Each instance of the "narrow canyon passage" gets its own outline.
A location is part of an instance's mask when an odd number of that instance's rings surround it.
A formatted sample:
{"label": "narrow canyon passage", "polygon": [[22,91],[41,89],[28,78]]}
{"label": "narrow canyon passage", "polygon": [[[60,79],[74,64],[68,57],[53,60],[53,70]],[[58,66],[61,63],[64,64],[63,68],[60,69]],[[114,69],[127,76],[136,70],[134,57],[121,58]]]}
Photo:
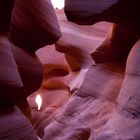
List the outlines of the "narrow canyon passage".
{"label": "narrow canyon passage", "polygon": [[139,9],[140,2],[136,0],[103,0],[98,2],[89,0],[85,1],[81,0],[0,0],[0,95],[0,140],[140,140],[140,135],[139,130],[140,126],[139,95],[140,70],[138,65],[140,60],[140,42],[139,38],[140,26]]}

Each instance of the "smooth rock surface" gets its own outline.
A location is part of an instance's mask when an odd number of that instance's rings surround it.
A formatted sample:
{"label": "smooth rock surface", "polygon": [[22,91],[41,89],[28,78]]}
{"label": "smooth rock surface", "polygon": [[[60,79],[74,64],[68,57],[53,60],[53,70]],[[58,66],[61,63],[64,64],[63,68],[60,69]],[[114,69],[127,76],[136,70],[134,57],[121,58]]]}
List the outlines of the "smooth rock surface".
{"label": "smooth rock surface", "polygon": [[[118,24],[136,33],[140,34],[140,28],[139,23],[140,25],[140,20],[139,16],[140,10],[139,8],[140,4],[138,0],[132,0],[134,1],[128,0],[108,0],[103,0],[100,4],[99,2],[95,0],[91,1],[90,0],[86,1],[80,0],[77,1],[73,0],[66,0],[65,3],[65,12],[69,21],[75,22],[79,24],[90,25],[92,25],[98,22],[105,21],[106,21]],[[99,12],[99,8],[100,8],[102,12]],[[93,6],[98,5],[95,7]],[[76,8],[77,7],[79,8]]]}
{"label": "smooth rock surface", "polygon": [[25,49],[31,53],[33,53],[34,54],[36,50],[48,44],[52,44],[58,40],[61,36],[61,32],[59,26],[55,13],[50,0],[43,0],[45,1],[39,0],[35,1],[33,0],[27,1],[29,0],[15,0],[15,2],[12,13],[11,19],[11,23],[9,37],[12,42],[17,46]]}
{"label": "smooth rock surface", "polygon": [[0,139],[3,140],[37,140],[37,136],[31,124],[27,119],[20,111],[15,105],[15,107],[13,106],[1,106],[0,109]]}

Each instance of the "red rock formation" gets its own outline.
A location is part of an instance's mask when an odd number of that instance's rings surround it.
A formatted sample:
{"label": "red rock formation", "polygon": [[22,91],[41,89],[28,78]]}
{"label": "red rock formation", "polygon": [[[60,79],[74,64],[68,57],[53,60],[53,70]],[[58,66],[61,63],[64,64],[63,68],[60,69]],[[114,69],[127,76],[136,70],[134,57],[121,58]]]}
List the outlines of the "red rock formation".
{"label": "red rock formation", "polygon": [[[62,32],[62,38],[54,45],[45,46],[36,52],[37,55],[43,65],[44,71],[44,76],[42,82],[42,66],[33,53],[38,49],[46,44],[54,43],[61,35],[54,11],[49,1],[43,1],[35,0],[28,1],[16,0],[12,15],[12,20],[6,19],[6,25],[5,22],[0,22],[2,35],[0,39],[1,48],[0,55],[10,59],[5,62],[9,63],[0,71],[7,73],[8,64],[11,64],[10,68],[14,71],[15,76],[3,74],[5,77],[0,76],[0,85],[3,92],[0,97],[1,108],[0,113],[0,122],[4,127],[0,127],[0,138],[8,140],[23,139],[38,139],[31,125],[19,110],[12,104],[16,104],[25,114],[29,115],[28,109],[29,107],[26,98],[31,92],[38,90],[27,98],[32,111],[33,119],[33,123],[38,135],[44,140],[94,140],[109,140],[130,139],[139,140],[139,133],[139,69],[138,65],[139,59],[139,37],[139,23],[138,14],[136,13],[134,18],[136,19],[129,24],[135,11],[140,11],[136,4],[140,4],[135,0],[134,3],[124,0],[120,1],[116,0],[106,3],[100,7],[99,3],[95,3],[95,9],[90,5],[89,10],[87,7],[91,1],[87,1],[86,5],[81,5],[77,7],[70,6],[75,3],[79,5],[79,1],[70,1],[66,0],[66,10],[68,19],[78,23],[90,24],[103,20],[115,22],[113,29],[107,38],[103,41],[110,24],[100,23],[93,26],[80,26],[67,22],[61,10],[57,12]],[[128,45],[130,47],[127,51],[125,59],[136,40],[137,42],[132,49],[128,58],[125,71],[125,62],[110,60],[110,55],[114,56],[115,53],[122,57],[119,53],[123,54]],[[96,60],[100,58],[106,63],[96,64],[93,60],[90,55],[95,59],[95,53],[102,48],[101,46],[105,46],[105,55],[101,58],[101,51]],[[38,93],[41,95],[43,101],[41,110],[37,111],[37,106],[35,102],[35,97]],[[121,18],[120,15],[121,12],[129,12],[131,6],[134,10],[126,21],[125,16]],[[11,83],[18,82],[11,86],[15,89],[11,89],[10,81],[6,86],[10,87],[3,89],[3,80],[6,84],[8,80],[13,80]],[[7,39],[6,32],[10,40],[15,45],[11,45]],[[6,48],[10,49],[8,53],[2,48]],[[91,11],[89,13],[85,13],[81,10]],[[0,61],[0,65],[4,65],[4,61]],[[14,5],[11,5],[9,11],[11,11]],[[9,12],[7,17],[11,17],[11,12]],[[96,17],[91,19],[92,13]],[[1,97],[5,97],[4,104]],[[10,31],[9,28],[9,23],[11,20]],[[137,9],[133,8],[135,4]],[[79,13],[74,11],[80,10]],[[118,14],[120,20],[117,19]],[[94,51],[99,45],[100,47]],[[117,10],[120,6],[120,11]],[[17,77],[18,80],[13,79]],[[41,81],[42,84],[40,88]]]}
{"label": "red rock formation", "polygon": [[[100,22],[106,18],[107,21],[111,20],[110,21],[121,24],[115,26],[111,35],[106,44],[105,45],[106,48],[110,46],[106,45],[111,42],[115,44],[110,47],[120,45],[124,46],[122,53],[127,48],[127,44],[130,48],[127,51],[126,56],[129,52],[132,46],[133,47],[128,58],[127,63],[125,69],[125,62],[119,61],[111,61],[113,62],[102,61],[107,63],[97,64],[95,66],[85,67],[89,69],[81,86],[75,91],[73,96],[56,112],[51,111],[54,109],[47,107],[46,110],[48,110],[43,112],[46,117],[46,121],[43,119],[38,129],[40,136],[43,137],[43,140],[49,139],[50,140],[76,140],[80,139],[85,140],[91,140],[95,139],[100,140],[118,140],[131,139],[138,140],[140,136],[138,132],[139,126],[139,96],[138,92],[139,84],[139,69],[138,65],[139,57],[139,35],[136,33],[139,33],[139,25],[138,6],[137,8],[138,1],[131,2],[131,1],[122,0],[110,7],[108,11],[104,11],[104,16],[99,15]],[[67,33],[63,32],[63,37],[58,41],[56,45],[56,49],[61,52],[69,53],[73,60],[72,64],[76,61],[76,54],[80,51],[85,49],[87,44],[91,41],[88,37],[84,40],[88,40],[88,42],[83,43],[83,36],[79,33],[82,36],[76,36],[75,32],[77,32],[77,26],[73,24],[74,28],[74,32],[69,30]],[[70,9],[65,9],[69,20],[79,23],[89,24],[99,21],[95,18],[87,15],[92,13],[84,13],[81,9],[85,6],[85,9],[88,10],[87,5],[82,5],[79,1],[70,1],[66,0],[66,6],[71,6]],[[117,13],[121,16],[121,12],[126,10],[128,12],[132,8],[132,14],[127,20],[125,16],[121,18],[113,15]],[[80,61],[78,58],[79,65],[77,71],[86,68],[81,66],[83,66],[85,61]],[[85,54],[88,56],[88,51],[86,51],[80,56],[81,60]],[[131,22],[130,21],[133,17],[131,17],[135,15],[136,20]],[[68,62],[70,66],[71,70],[75,70],[72,65]],[[63,31],[68,31],[68,30],[65,26],[64,30],[62,26]],[[119,46],[120,52],[123,47]],[[77,49],[77,52],[74,51],[75,56],[72,51]],[[110,53],[111,55],[115,55],[116,51],[114,51],[114,54]],[[72,5],[79,4],[79,7]],[[86,64],[89,59],[86,57],[83,58],[87,59]],[[119,6],[121,10],[117,12]],[[67,57],[67,62],[71,59]],[[75,40],[71,39],[74,35]],[[76,12],[77,9],[82,11]],[[136,9],[132,6],[136,5]],[[65,23],[61,23],[61,25],[65,25]],[[70,53],[66,51],[70,49]],[[113,11],[112,15],[108,15],[112,12]],[[127,7],[131,7],[131,8],[125,9]],[[101,53],[99,57],[102,57]],[[96,30],[94,30],[96,35]],[[119,33],[121,35],[118,37]],[[136,40],[138,42],[135,44]],[[90,7],[93,5],[89,5]],[[127,12],[126,14],[129,16]],[[94,50],[95,48],[91,48]],[[114,29],[116,32],[115,34]]]}
{"label": "red rock formation", "polygon": [[[34,0],[29,1],[21,0],[2,0],[0,3],[0,64],[0,91],[1,89],[0,98],[0,109],[1,107],[0,114],[0,120],[1,124],[0,133],[0,139],[10,140],[29,139],[33,140],[37,139],[37,135],[33,131],[31,124],[24,118],[23,112],[26,116],[30,117],[30,113],[29,106],[27,102],[27,96],[34,92],[40,87],[42,82],[43,68],[40,62],[36,56],[35,53],[36,50],[48,44],[53,44],[61,37],[61,33],[57,19],[54,10],[50,1]],[[18,110],[12,106],[17,105],[22,111],[22,113]],[[12,107],[12,111],[10,110]],[[5,111],[3,114],[3,110]]]}
{"label": "red rock formation", "polygon": [[9,32],[10,39],[13,43],[19,47],[25,49],[31,53],[33,53],[38,49],[48,44],[52,44],[58,40],[61,36],[61,34],[59,26],[54,10],[50,1],[43,0],[45,1],[37,0],[29,0],[31,1],[25,0],[16,0],[13,9],[11,19],[10,34]]}
{"label": "red rock formation", "polygon": [[[99,129],[98,125],[100,122],[102,127],[102,121],[108,121],[109,117],[114,106],[114,101],[108,102],[108,100],[104,100],[104,96],[107,98],[115,91],[110,100],[115,100],[121,84],[123,76],[124,75],[118,72],[120,68],[112,74],[112,70],[105,71],[106,67],[104,65],[98,68],[94,67],[91,67],[92,63],[94,66],[94,61],[90,57],[90,53],[101,41],[104,38],[105,34],[104,32],[109,28],[107,23],[102,23],[94,27],[81,27],[68,23],[67,23],[66,19],[61,17],[61,11],[60,13],[60,23],[62,31],[63,37],[57,42],[56,46],[47,46],[38,50],[37,53],[38,56],[45,67],[45,75],[43,84],[42,88],[35,93],[41,95],[43,102],[41,110],[37,112],[37,107],[34,100],[35,96],[31,95],[28,99],[32,108],[32,113],[34,117],[35,128],[37,131],[40,137],[43,137],[43,139],[74,139],[79,136],[88,139],[91,133],[91,129],[89,125],[81,126],[80,120],[84,119],[83,122],[90,124],[95,120],[93,119],[92,121],[88,119],[86,121],[86,116],[92,116],[90,112],[90,107],[97,105],[91,102],[95,100],[93,94],[94,87],[98,87],[96,89],[100,94],[100,90],[105,88],[104,93],[108,93],[109,95],[103,95],[99,101],[97,99],[98,107],[93,116],[95,116],[97,111],[100,115],[105,113],[103,109],[106,105],[107,109],[105,110],[106,116],[103,120],[99,120],[97,124],[95,125],[95,129]],[[77,71],[73,71],[73,70],[66,60],[63,53],[60,53],[68,51],[66,49],[71,50],[70,55],[73,56],[72,54],[73,48],[77,48],[80,50],[75,53],[80,53],[79,51],[85,52],[79,57],[85,61],[78,61],[81,67],[77,67],[80,69]],[[106,87],[106,83],[112,83],[113,87]],[[71,115],[71,110],[75,114],[79,111],[79,115]],[[96,72],[96,76],[94,80],[94,72]],[[104,101],[104,106],[100,105]],[[57,52],[54,47],[58,50],[61,52]],[[53,136],[56,131],[57,135]],[[91,84],[95,82],[95,86]],[[96,80],[100,78],[99,82]],[[94,30],[95,34],[91,31]],[[103,72],[102,76],[99,75]],[[78,121],[76,118],[79,116]],[[78,32],[72,32],[76,30]],[[86,64],[86,67],[82,67]],[[113,66],[107,66],[111,68]],[[117,74],[119,76],[117,79]],[[113,82],[114,78],[116,80]],[[71,97],[72,93],[74,95]],[[83,114],[83,109],[85,111]],[[83,33],[83,36],[80,34]],[[92,33],[93,39],[91,36]],[[102,78],[106,76],[106,78]],[[89,62],[91,63],[84,63]],[[104,69],[101,68],[105,67]],[[71,127],[76,126],[78,127]],[[93,96],[93,98],[90,97]],[[41,113],[41,115],[38,114]],[[63,127],[60,126],[63,125]]]}
{"label": "red rock formation", "polygon": [[133,31],[137,33],[140,33],[140,29],[139,24],[140,24],[139,13],[140,11],[139,6],[139,2],[138,0],[134,0],[133,2],[130,0],[114,0],[108,1],[104,0],[101,2],[86,0],[88,1],[77,0],[79,1],[70,0],[66,0],[65,3],[65,12],[69,21],[75,22],[79,24],[83,24],[87,25],[87,24],[91,25],[101,21],[106,21],[111,22],[124,26],[124,27]]}
{"label": "red rock formation", "polygon": [[[96,51],[92,53],[92,55],[96,62],[106,62],[113,58],[114,56],[117,58],[116,60],[121,62],[122,60],[118,58],[122,55],[125,55],[125,62],[127,58],[124,80],[120,89],[120,91],[118,90],[119,95],[116,101],[117,104],[114,107],[114,111],[109,120],[103,127],[103,128],[98,131],[98,133],[94,130],[90,137],[87,139],[106,140],[133,139],[135,140],[140,139],[140,136],[137,130],[138,130],[140,126],[139,119],[139,96],[138,92],[139,74],[139,67],[137,66],[139,59],[139,49],[140,45],[139,40],[140,30],[139,25],[140,21],[139,14],[139,7],[140,3],[136,0],[132,1],[126,0],[121,0],[114,4],[109,8],[103,9],[102,4],[96,3],[94,6],[94,2],[86,1],[86,5],[79,3],[79,8],[75,9],[78,3],[72,0],[70,1],[66,0],[66,6],[65,11],[67,16],[69,20],[81,24],[92,24],[96,23],[100,21],[107,21],[112,22],[116,24],[110,37],[106,38],[103,43]],[[98,5],[102,10],[102,12],[99,12]],[[97,9],[93,7],[97,4]],[[101,120],[98,116],[97,121]],[[133,49],[128,49],[129,46]],[[129,56],[128,56],[129,50],[130,52]],[[94,125],[97,123],[95,121]],[[117,63],[114,60],[112,61]],[[100,80],[98,77],[98,81]],[[119,57],[116,56],[120,55]],[[94,94],[94,91],[92,90]],[[102,1],[105,2],[107,1]]]}
{"label": "red rock formation", "polygon": [[27,139],[30,140],[37,140],[37,136],[32,126],[29,121],[20,111],[17,107],[11,106],[1,106],[0,109],[0,139],[3,140],[20,140],[18,139],[23,140]]}
{"label": "red rock formation", "polygon": [[[0,101],[1,103],[8,102],[6,103],[11,102],[12,102],[12,97],[16,94],[11,91],[17,88],[22,88],[23,86],[22,79],[21,81],[20,75],[18,71],[17,65],[14,58],[13,54],[11,50],[11,45],[7,38],[5,36],[1,35],[0,36],[0,90],[1,88]],[[8,91],[8,88],[10,92],[6,92],[7,89]]]}
{"label": "red rock formation", "polygon": [[[61,35],[60,29],[57,20],[54,10],[51,4],[51,2],[47,1],[37,1],[37,3],[32,1],[26,3],[26,2],[21,0],[21,1],[10,2],[8,1],[1,1],[1,5],[3,6],[1,10],[2,11],[1,18],[5,19],[5,21],[0,22],[2,24],[0,28],[4,28],[4,23],[2,23],[7,21],[6,25],[5,30],[5,34],[4,31],[0,33],[5,35],[1,36],[5,39],[1,39],[2,44],[3,46],[3,42],[5,42],[5,49],[8,48],[9,54],[6,54],[6,49],[5,51],[3,47],[2,50],[3,56],[0,57],[7,57],[8,60],[11,65],[11,71],[13,68],[13,72],[18,76],[22,76],[18,79],[18,77],[14,80],[12,81],[16,88],[20,88],[22,85],[23,87],[24,96],[21,92],[21,97],[25,96],[26,97],[31,93],[37,89],[38,89],[41,82],[42,74],[41,65],[37,59],[29,54],[22,50],[23,49],[27,51],[32,54],[34,55],[35,51],[39,48],[49,43],[54,43]],[[10,37],[10,41],[15,44],[13,45],[11,44],[7,41],[5,41],[7,38],[7,33],[8,35],[8,40]],[[6,10],[8,6],[13,8],[9,8],[9,11],[6,11]],[[21,49],[17,49],[15,45],[18,45],[16,46],[23,48]],[[8,15],[7,19],[3,16]],[[34,83],[33,84],[30,80],[31,78]],[[29,85],[29,84],[30,83],[31,83],[35,86]],[[8,64],[4,67],[6,67],[7,70]],[[3,77],[4,75],[6,76],[7,75],[3,73]],[[21,83],[21,79],[22,81],[24,83]],[[16,82],[15,84],[16,80],[17,79],[17,84]],[[10,29],[9,31],[9,27],[10,25]],[[29,29],[31,30],[33,31],[29,31]],[[14,53],[14,57],[13,59],[13,55]],[[9,75],[9,79],[10,81],[10,77]],[[11,83],[7,83],[7,85],[9,84]],[[17,70],[17,72],[14,71]],[[3,80],[2,83],[4,83]],[[16,92],[15,89],[14,92]],[[8,81],[8,76],[7,79]],[[19,92],[21,91],[16,91]]]}

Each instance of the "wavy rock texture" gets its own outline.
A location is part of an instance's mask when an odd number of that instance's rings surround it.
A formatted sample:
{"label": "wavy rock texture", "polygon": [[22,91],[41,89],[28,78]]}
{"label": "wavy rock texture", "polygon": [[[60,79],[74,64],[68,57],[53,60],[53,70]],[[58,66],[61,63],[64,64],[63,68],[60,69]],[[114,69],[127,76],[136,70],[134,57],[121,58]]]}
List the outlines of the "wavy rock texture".
{"label": "wavy rock texture", "polygon": [[26,139],[31,140],[37,140],[37,136],[32,126],[29,121],[20,111],[16,106],[4,106],[2,107],[1,105],[0,110],[0,139],[3,140],[28,140]]}
{"label": "wavy rock texture", "polygon": [[[0,18],[5,20],[0,22],[1,26],[4,30],[0,32],[0,40],[1,46],[0,50],[1,58],[1,68],[0,71],[2,76],[0,78],[1,79],[0,83],[2,90],[5,94],[2,98],[7,98],[11,99],[14,103],[16,99],[22,99],[22,98],[26,99],[27,96],[39,88],[41,84],[42,80],[42,67],[39,61],[35,55],[35,51],[39,48],[43,47],[45,45],[49,44],[53,44],[61,36],[61,32],[59,26],[54,10],[50,1],[42,1],[38,0],[37,2],[32,1],[28,2],[20,0],[21,1],[8,1],[10,0],[2,1],[0,3],[2,6],[1,11]],[[3,26],[5,22],[5,28]],[[6,60],[4,63],[2,60]],[[11,87],[15,87],[12,90]],[[6,14],[8,16],[5,18]],[[12,76],[12,72],[14,73]]]}
{"label": "wavy rock texture", "polygon": [[139,91],[138,93],[139,86],[139,72],[140,72],[137,62],[139,62],[139,55],[140,45],[140,41],[139,39],[132,49],[128,57],[127,63],[126,66],[126,70],[124,79],[117,101],[117,105],[115,110],[112,116],[105,126],[103,128],[99,135],[95,138],[98,140],[120,140],[131,139],[138,140],[140,137],[140,135],[138,131],[140,127],[139,114]]}
{"label": "wavy rock texture", "polygon": [[[0,65],[0,117],[0,121],[1,125],[0,130],[0,139],[7,140],[28,140],[26,139],[36,140],[37,136],[31,124],[26,117],[31,120],[31,114],[28,102],[27,101],[27,97],[34,92],[40,87],[42,82],[43,68],[39,60],[35,55],[35,51],[40,48],[46,45],[55,43],[61,36],[60,28],[56,17],[55,12],[50,1],[45,1],[39,0],[35,1],[15,0],[1,0],[0,3]],[[13,107],[15,104],[18,108]],[[18,110],[21,109],[22,113]]]}
{"label": "wavy rock texture", "polygon": [[[56,44],[55,46],[47,46],[38,50],[37,54],[44,66],[44,72],[45,70],[42,86],[35,94],[28,97],[28,101],[32,109],[32,113],[34,120],[34,126],[39,136],[44,140],[48,139],[51,140],[76,140],[80,139],[84,140],[93,139],[101,130],[110,118],[112,116],[114,108],[116,104],[116,100],[122,84],[124,75],[124,65],[117,63],[108,63],[95,65],[95,62],[91,58],[90,53],[102,42],[105,37],[107,30],[109,30],[111,24],[104,23],[100,23],[94,26],[82,26],[76,25],[72,23],[68,23],[62,11],[57,11],[57,15],[60,22],[60,26],[62,31],[62,36]],[[43,103],[40,111],[37,111],[37,106],[35,102],[35,95],[40,94],[43,100]],[[74,63],[77,65],[73,66],[69,62],[70,59],[66,56],[67,54],[72,57],[72,64]]]}
{"label": "wavy rock texture", "polygon": [[[68,22],[62,10],[56,10],[57,16],[59,20],[60,28],[59,27],[54,11],[51,5],[50,1],[45,1],[33,0],[29,1],[25,0],[16,0],[14,7],[12,1],[6,21],[0,23],[4,28],[0,28],[0,32],[6,37],[5,33],[9,34],[9,38],[12,43],[10,47],[12,48],[8,54],[4,51],[0,50],[0,53],[6,57],[9,56],[11,59],[11,66],[20,77],[22,81],[23,86],[13,92],[14,96],[8,94],[7,98],[12,99],[11,101],[7,100],[3,103],[0,99],[0,121],[1,125],[0,130],[0,139],[9,140],[24,140],[28,139],[34,140],[38,139],[47,140],[125,140],[129,139],[140,140],[139,130],[139,68],[138,64],[139,60],[139,51],[140,43],[138,39],[139,27],[139,21],[137,13],[134,21],[131,15],[126,21],[124,15],[120,20],[116,20],[117,15],[125,11],[129,12],[131,6],[133,8],[139,3],[135,0],[134,4],[128,0],[116,1],[118,0],[110,1],[104,5],[99,6],[98,9],[86,8],[86,10],[91,10],[92,13],[87,13],[83,15],[84,5],[82,5],[73,11],[71,11],[72,5],[75,3],[66,0],[66,7],[65,11],[69,17],[69,20],[82,24],[92,24],[104,20],[120,24],[131,30],[128,34],[128,37],[133,32],[135,36],[134,36],[132,44],[136,43],[133,47],[128,57],[127,63],[120,61],[116,61],[101,63],[95,63],[90,54],[99,46],[101,45],[106,35],[112,24],[104,22],[96,24],[93,26],[81,26]],[[40,110],[37,110],[37,104],[34,102],[37,94],[40,94],[43,102]],[[8,42],[3,39],[0,42],[3,49],[3,46],[8,47]],[[62,37],[54,45],[42,46],[53,43],[61,36],[60,27],[62,32]],[[92,22],[90,14],[97,14],[98,19],[95,17]],[[31,124],[23,114],[23,113],[31,119],[34,129]],[[77,11],[74,15],[75,10],[82,10],[76,19]],[[133,15],[135,11],[140,11],[137,5],[134,11],[132,9],[132,15]],[[40,63],[42,63],[44,70],[44,76],[42,81],[42,67]],[[39,62],[34,55],[35,50],[40,62]],[[29,105],[30,105],[32,118],[30,118]],[[92,1],[87,1],[87,6]],[[119,6],[121,11],[117,12],[117,11]],[[7,4],[2,1],[3,6]],[[9,28],[9,23],[13,23],[10,26],[10,31]],[[11,89],[7,88],[8,92],[9,93]],[[128,24],[131,20],[133,24]],[[80,1],[76,1],[77,5]],[[108,11],[104,10],[108,7]],[[28,103],[26,100],[28,95]],[[12,16],[11,11],[13,7]],[[35,93],[30,95],[33,91]],[[9,20],[10,16],[12,20]],[[3,65],[3,61],[0,61]],[[22,112],[19,111],[18,107]],[[0,16],[5,16],[5,14]]]}
{"label": "wavy rock texture", "polygon": [[[0,69],[0,89],[1,87],[0,102],[2,103],[7,102],[11,102],[12,100],[11,96],[12,97],[16,95],[14,92],[15,90],[23,87],[23,84],[21,79],[20,76],[17,66],[16,62],[15,62],[13,54],[11,50],[12,48],[10,43],[7,38],[7,37],[0,35],[0,66],[1,64]],[[6,91],[8,90],[6,89],[9,89],[10,93]]]}
{"label": "wavy rock texture", "polygon": [[[113,72],[109,70],[103,69],[103,65],[99,70],[95,69],[97,68],[91,67],[87,73],[84,81],[82,85],[78,91],[70,98],[66,105],[62,108],[61,112],[57,115],[54,121],[55,122],[52,122],[44,129],[45,133],[43,140],[48,139],[52,140],[59,139],[69,139],[67,140],[74,139],[92,139],[94,135],[98,134],[98,133],[102,127],[107,122],[110,117],[115,105],[115,100],[118,94],[123,79],[123,75],[116,72]],[[57,133],[55,136],[52,134]],[[108,84],[112,86],[107,86]],[[96,72],[96,76],[94,75]],[[98,82],[97,80],[98,77]]]}
{"label": "wavy rock texture", "polygon": [[[140,34],[140,30],[139,26],[140,20],[138,13],[139,13],[139,8],[140,4],[137,0],[133,1],[125,0],[119,1],[100,13],[94,9],[94,1],[85,1],[86,5],[85,7],[82,1],[82,5],[79,1],[79,7],[75,11],[75,6],[77,6],[78,2],[66,0],[65,2],[66,4],[65,10],[68,20],[81,24],[93,24],[100,21],[104,20],[105,21],[109,21],[118,24],[114,29],[117,29],[118,32],[112,32],[111,37],[106,38],[102,45],[98,48],[92,54],[93,58],[99,58],[103,55],[109,57],[106,55],[113,55],[120,54],[112,51],[115,47],[120,46],[123,44],[122,49],[126,53],[127,51],[128,59],[126,55],[127,61],[124,76],[124,81],[122,78],[122,86],[120,83],[120,92],[118,89],[118,97],[111,116],[106,124],[100,130],[97,135],[94,130],[94,136],[87,139],[108,140],[121,140],[132,139],[136,140],[140,139],[140,136],[137,130],[138,130],[140,126],[139,119],[139,96],[138,92],[139,84],[139,69],[138,65],[139,59],[139,49],[140,45],[139,40]],[[124,49],[124,48],[129,45],[131,46],[130,50]],[[125,33],[128,33],[123,38],[121,41],[121,36]],[[103,10],[102,4],[97,5]],[[86,7],[93,8],[92,11]],[[82,10],[85,8],[87,11]],[[121,34],[118,37],[120,31]],[[131,40],[129,42],[129,36]],[[109,45],[113,43],[115,45]],[[101,62],[107,62],[106,60]],[[120,45],[117,43],[119,41]],[[105,50],[107,52],[102,52]],[[98,77],[98,81],[100,80]],[[109,93],[109,91],[106,92]]]}
{"label": "wavy rock texture", "polygon": [[[41,88],[46,87],[46,93],[41,90],[35,94],[41,94],[43,98],[47,98],[44,101],[41,112],[41,115],[38,115],[37,111],[32,109],[32,112],[35,117],[35,128],[39,136],[44,140],[80,140],[120,140],[131,139],[138,140],[140,137],[138,132],[139,126],[139,101],[138,92],[139,70],[138,65],[139,57],[139,41],[135,40],[132,45],[137,41],[133,47],[128,57],[127,63],[120,61],[108,62],[99,64],[95,64],[90,57],[90,53],[94,51],[96,47],[100,46],[100,44],[104,39],[105,35],[105,31],[109,30],[109,26],[105,23],[100,23],[96,25],[92,26],[86,26],[82,27],[66,21],[64,16],[62,15],[61,11],[57,11],[58,17],[60,22],[60,26],[62,31],[62,38],[57,42],[55,46],[56,50],[60,52],[65,53],[65,60],[61,61],[64,66],[60,66],[56,63],[61,63],[55,60],[55,66],[50,67],[50,70],[46,71],[46,78],[44,78],[44,84]],[[80,82],[82,83],[77,87],[73,81],[70,82],[76,87],[72,90],[70,86],[66,81],[66,77],[73,73],[77,72],[81,72],[86,69],[87,69],[85,76],[82,75],[83,81],[77,79],[78,84]],[[57,68],[55,67],[61,67],[61,69],[57,74],[52,70]],[[59,99],[56,97],[62,93]],[[120,2],[118,3],[121,4],[126,1]],[[80,23],[83,20],[78,19]],[[49,70],[49,65],[45,64],[48,68]],[[136,31],[132,33],[137,34]],[[66,61],[68,66],[64,67],[66,65]],[[72,19],[73,22],[76,19]],[[138,35],[135,39],[138,39]],[[135,26],[133,29],[136,30]],[[41,58],[41,54],[39,57]],[[49,71],[53,71],[52,73]],[[79,77],[75,78],[78,79]]]}
{"label": "wavy rock texture", "polygon": [[[139,13],[140,11],[139,6],[140,4],[138,0],[130,1],[132,0],[104,0],[100,3],[99,3],[96,1],[92,1],[88,0],[86,1],[80,0],[76,1],[72,0],[66,0],[65,3],[65,12],[69,21],[75,22],[79,24],[89,25],[93,25],[94,24],[101,21],[107,21],[115,23],[125,27],[126,28],[136,33],[140,34],[140,30],[139,23],[140,25]],[[96,8],[93,6],[97,5]],[[79,7],[77,8],[75,10],[75,7]]]}
{"label": "wavy rock texture", "polygon": [[10,39],[15,45],[25,49],[31,53],[33,53],[38,49],[48,44],[52,44],[58,40],[61,36],[61,34],[58,22],[53,8],[50,0],[46,1],[36,0],[38,1],[30,0],[32,1],[15,0],[15,2],[12,13],[11,20],[10,32],[9,36]]}

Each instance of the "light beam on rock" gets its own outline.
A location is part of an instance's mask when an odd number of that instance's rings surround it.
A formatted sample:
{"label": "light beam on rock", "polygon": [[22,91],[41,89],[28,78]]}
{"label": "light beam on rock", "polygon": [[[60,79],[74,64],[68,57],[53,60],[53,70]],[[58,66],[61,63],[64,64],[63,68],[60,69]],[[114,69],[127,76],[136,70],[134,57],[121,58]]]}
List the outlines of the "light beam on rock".
{"label": "light beam on rock", "polygon": [[38,110],[40,110],[42,103],[42,99],[40,95],[39,94],[37,95],[35,100],[38,106]]}

